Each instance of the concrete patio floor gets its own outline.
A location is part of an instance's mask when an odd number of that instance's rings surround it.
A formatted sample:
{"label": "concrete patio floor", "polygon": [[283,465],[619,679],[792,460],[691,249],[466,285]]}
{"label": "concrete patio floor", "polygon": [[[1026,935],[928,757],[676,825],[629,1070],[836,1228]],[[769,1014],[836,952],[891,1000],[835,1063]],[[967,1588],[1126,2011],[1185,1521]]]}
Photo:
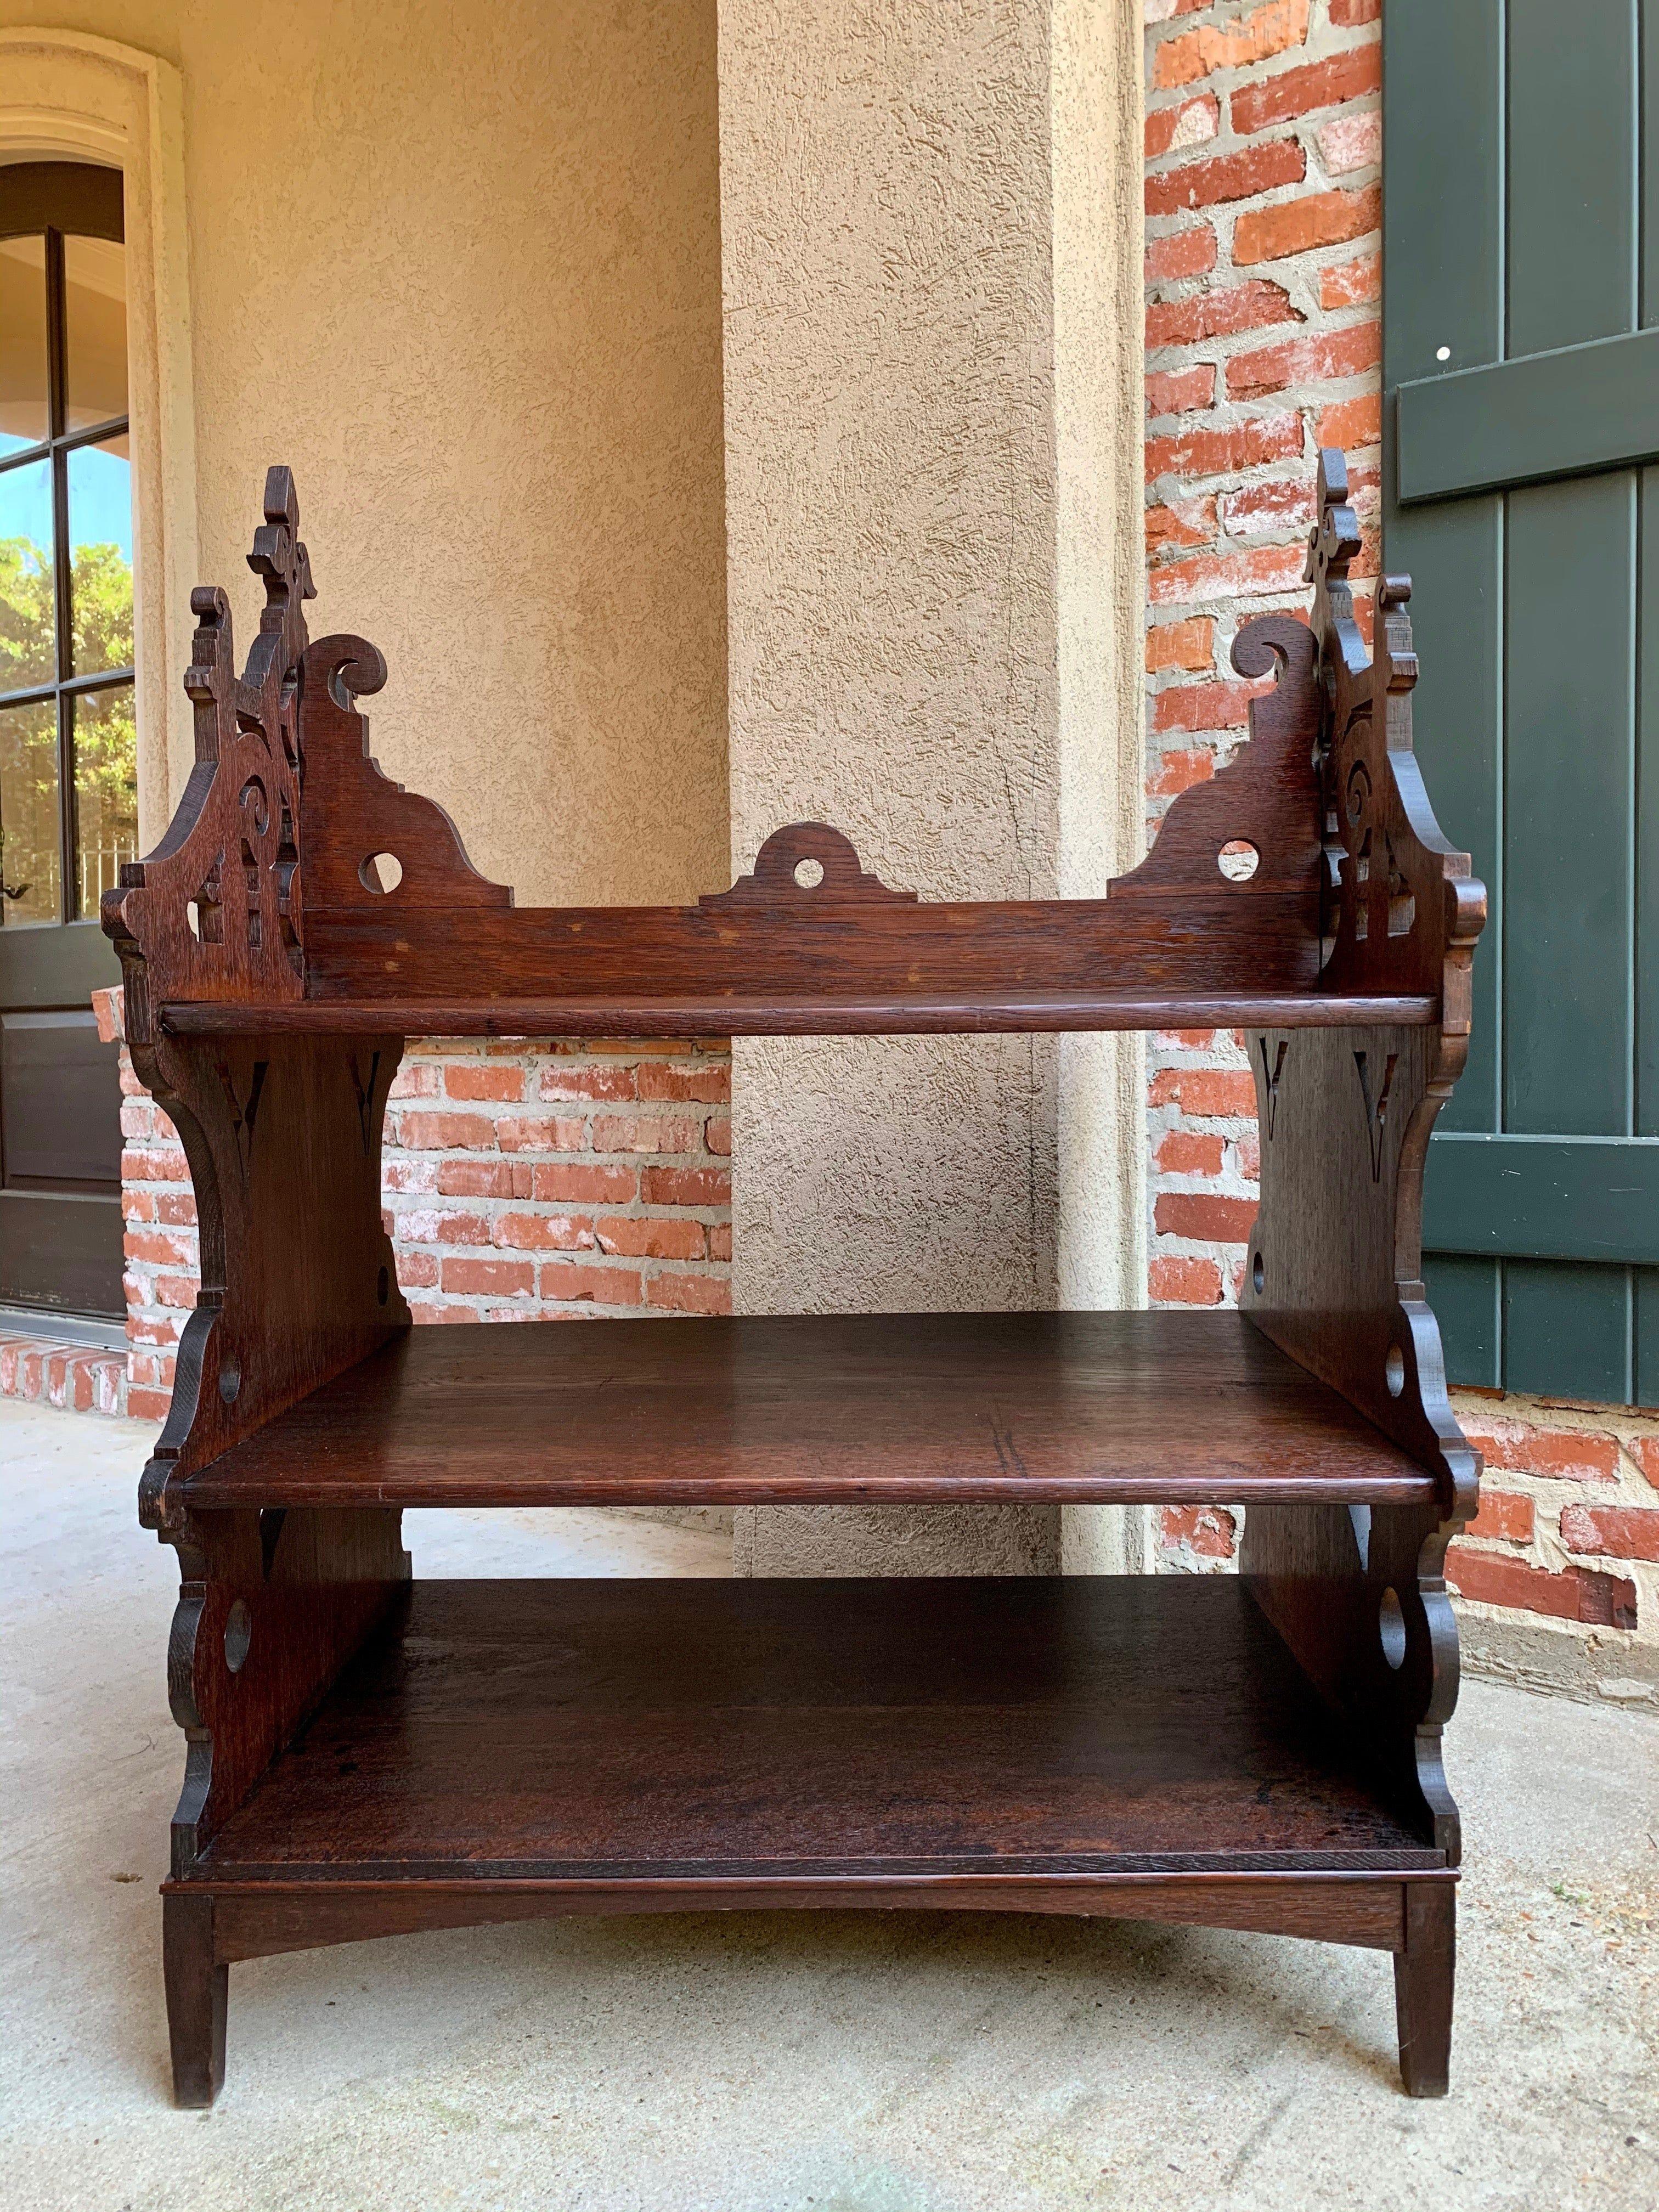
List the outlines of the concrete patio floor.
{"label": "concrete patio floor", "polygon": [[[161,1680],[174,1559],[135,1526],[134,1484],[151,1431],[135,1425],[2,1405],[5,1975],[0,2001],[0,2199],[11,2211],[424,2212],[437,2207],[744,2212],[1061,2212],[1067,2207],[1534,2208],[1552,2212],[1659,2206],[1659,1720],[1466,1682],[1448,1759],[1469,1838],[1451,2098],[1414,2104],[1398,2092],[1388,1959],[1283,1940],[1117,1923],[917,1915],[780,1915],[561,1921],[400,1938],[237,1966],[232,1972],[228,2087],[210,2114],[178,2114],[168,2104],[156,1892],[182,1761]],[[701,1532],[574,1513],[556,1537],[520,1516],[409,1516],[417,1573],[505,1572],[532,1547],[540,1572],[722,1573],[730,1547]]]}

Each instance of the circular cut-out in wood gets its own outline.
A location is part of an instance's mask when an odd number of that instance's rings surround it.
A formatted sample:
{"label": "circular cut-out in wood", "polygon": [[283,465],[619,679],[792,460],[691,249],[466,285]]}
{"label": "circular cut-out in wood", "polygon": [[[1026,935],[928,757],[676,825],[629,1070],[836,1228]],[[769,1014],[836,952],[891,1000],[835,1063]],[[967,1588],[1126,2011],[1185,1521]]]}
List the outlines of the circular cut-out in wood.
{"label": "circular cut-out in wood", "polygon": [[234,1601],[228,1614],[224,1635],[224,1655],[228,1670],[234,1674],[239,1672],[247,1658],[251,1646],[252,1625],[251,1612],[244,1601],[239,1598]]}
{"label": "circular cut-out in wood", "polygon": [[1390,1668],[1397,1671],[1405,1662],[1407,1638],[1403,1609],[1396,1592],[1391,1585],[1383,1591],[1379,1605],[1379,1634],[1383,1656]]}
{"label": "circular cut-out in wood", "polygon": [[1261,858],[1259,848],[1247,840],[1233,839],[1223,845],[1218,854],[1218,866],[1223,876],[1230,881],[1239,883],[1249,881],[1258,872]]}
{"label": "circular cut-out in wood", "polygon": [[186,920],[192,937],[198,941],[201,941],[200,908],[197,901],[192,900],[186,902],[185,910]]}
{"label": "circular cut-out in wood", "polygon": [[242,1377],[239,1359],[234,1352],[226,1354],[221,1364],[218,1376],[218,1388],[222,1399],[227,1406],[234,1404],[240,1393]]}
{"label": "circular cut-out in wood", "polygon": [[1265,1286],[1265,1263],[1262,1253],[1257,1249],[1252,1262],[1251,1277],[1253,1287],[1257,1295],[1261,1295]]}
{"label": "circular cut-out in wood", "polygon": [[1398,1345],[1389,1348],[1385,1359],[1385,1382],[1390,1395],[1397,1398],[1402,1395],[1405,1387],[1406,1373],[1404,1355]]}
{"label": "circular cut-out in wood", "polygon": [[821,861],[809,856],[798,861],[793,872],[794,882],[803,890],[814,890],[823,884],[825,871]]}
{"label": "circular cut-out in wood", "polygon": [[404,871],[400,861],[396,855],[387,851],[368,855],[361,864],[358,873],[364,888],[372,892],[385,894],[394,890],[401,882]]}

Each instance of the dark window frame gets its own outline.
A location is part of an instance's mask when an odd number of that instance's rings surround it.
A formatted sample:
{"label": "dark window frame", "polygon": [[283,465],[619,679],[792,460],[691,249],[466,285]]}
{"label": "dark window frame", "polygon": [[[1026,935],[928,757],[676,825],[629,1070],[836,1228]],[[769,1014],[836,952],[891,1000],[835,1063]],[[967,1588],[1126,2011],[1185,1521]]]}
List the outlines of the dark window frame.
{"label": "dark window frame", "polygon": [[131,432],[129,412],[70,433],[64,428],[67,408],[67,333],[64,246],[64,236],[99,237],[125,245],[123,177],[119,171],[77,163],[40,162],[0,167],[0,239],[45,234],[48,391],[47,439],[0,458],[0,476],[48,460],[51,471],[56,672],[53,681],[0,692],[0,709],[52,702],[55,708],[58,786],[59,925],[76,921],[77,884],[76,791],[74,755],[74,702],[81,696],[137,687],[134,666],[72,675],[73,623],[68,482],[70,456],[76,451]]}

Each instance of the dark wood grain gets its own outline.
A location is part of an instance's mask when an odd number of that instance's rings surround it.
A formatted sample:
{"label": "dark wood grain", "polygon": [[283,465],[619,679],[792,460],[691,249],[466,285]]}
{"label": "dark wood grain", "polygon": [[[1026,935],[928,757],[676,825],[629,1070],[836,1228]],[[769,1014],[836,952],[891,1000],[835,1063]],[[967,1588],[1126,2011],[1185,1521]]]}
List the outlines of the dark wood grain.
{"label": "dark wood grain", "polygon": [[173,1891],[163,1899],[163,1966],[167,1996],[174,2102],[183,2109],[201,2109],[211,2106],[223,2081],[228,1988],[228,1966],[215,1949],[216,1905],[211,1893]]}
{"label": "dark wood grain", "polygon": [[410,1570],[396,1510],[319,1511],[301,1509],[263,1514],[252,1510],[185,1517],[175,1542],[180,1556],[181,1585],[167,1655],[170,1705],[187,1743],[185,1778],[172,1826],[172,1863],[174,1875],[186,1874],[224,1820],[239,1805],[406,1583]]}
{"label": "dark wood grain", "polygon": [[[1269,889],[1230,933],[1210,894],[1192,910],[1176,897],[1012,903],[881,902],[848,896],[800,913],[766,907],[640,908],[410,910],[394,921],[379,910],[312,910],[307,943],[308,996],[313,1001],[386,1000],[718,1000],[739,995],[753,1003],[871,1000],[902,1007],[907,1000],[1071,998],[1108,1002],[1116,993],[1133,996],[1314,994],[1318,972],[1318,935],[1307,923],[1305,896]],[[1217,884],[1245,900],[1251,885],[1230,885],[1217,872]]]}
{"label": "dark wood grain", "polygon": [[[404,1881],[385,1886],[331,1878],[326,1882],[236,1882],[215,1891],[214,1956],[221,1964],[390,1935],[576,1915],[611,1916],[741,1910],[852,1910],[1000,1911],[1138,1919],[1286,1935],[1398,1953],[1405,1941],[1404,1882],[1387,1872],[1299,1873],[1275,1875],[877,1875],[830,1880],[791,1875],[734,1881],[722,1880]],[[199,1896],[211,1877],[186,1885],[183,1893]],[[1413,1876],[1413,1887],[1455,1878]]]}
{"label": "dark wood grain", "polygon": [[1402,2079],[1407,2094],[1414,2097],[1441,2097],[1448,2093],[1455,1978],[1455,1925],[1454,1893],[1444,1885],[1413,1881],[1405,1885],[1404,1942],[1395,1953],[1395,1969],[1399,2047]]}
{"label": "dark wood grain", "polygon": [[140,1489],[144,1525],[171,1530],[178,1482],[409,1326],[410,1316],[396,1283],[394,1255],[381,1218],[380,1166],[386,1102],[401,1054],[402,1041],[251,1036],[222,1040],[157,1037],[132,1045],[135,1069],[175,1127],[189,1166],[200,1224],[200,1291],[182,1335],[169,1413]]}
{"label": "dark wood grain", "polygon": [[769,1316],[453,1326],[406,1334],[189,1478],[182,1492],[192,1510],[271,1504],[497,1505],[953,1498],[1253,1500],[1302,1497],[1433,1504],[1436,1479],[1232,1311]]}
{"label": "dark wood grain", "polygon": [[[1360,544],[1340,455],[1324,454],[1310,563],[1312,626],[1273,615],[1240,630],[1234,663],[1263,688],[1229,766],[1174,801],[1145,863],[1091,901],[931,902],[889,883],[828,824],[781,828],[737,883],[687,908],[524,910],[476,873],[442,811],[380,775],[357,706],[386,672],[365,640],[306,641],[310,574],[290,477],[272,471],[252,558],[268,604],[240,678],[223,593],[195,594],[198,761],[172,829],[103,904],[123,965],[134,1064],[180,1131],[202,1218],[202,1292],[181,1342],[173,1412],[140,1491],[143,1518],[180,1553],[168,1679],[189,1747],[167,1905],[167,1988],[180,2100],[206,2102],[222,2074],[226,1962],[308,1942],[552,1911],[849,1903],[1146,1913],[1380,1944],[1396,1952],[1402,2065],[1414,2094],[1445,2086],[1458,1821],[1439,1760],[1458,1669],[1443,1549],[1474,1508],[1478,1464],[1452,1419],[1419,1257],[1428,1129],[1462,1065],[1484,892],[1435,825],[1412,752],[1409,585],[1382,580],[1374,665],[1354,623],[1347,568]],[[410,1333],[379,1211],[380,1117],[409,1035],[711,1036],[1130,1028],[1243,1029],[1262,1109],[1262,1202],[1237,1315],[1016,1315],[652,1322]],[[408,1587],[398,1522],[403,1504],[996,1498],[1247,1502],[1240,1579]],[[1255,865],[1237,883],[1219,862],[1242,843]]]}
{"label": "dark wood grain", "polygon": [[416,1583],[404,1624],[382,1632],[343,1675],[300,1737],[208,1847],[199,1870],[208,1880],[443,1877],[639,1880],[925,1875],[1433,1870],[1444,1858],[1351,1764],[1339,1732],[1249,1596],[1232,1577],[1014,1578],[852,1581]]}
{"label": "dark wood grain", "polygon": [[[385,662],[368,641],[343,635],[307,644],[300,608],[312,585],[289,472],[276,470],[253,557],[272,599],[244,677],[232,673],[228,607],[221,592],[197,594],[204,624],[189,684],[200,709],[198,767],[174,823],[158,851],[126,869],[103,915],[125,963],[132,1036],[148,1041],[159,1007],[297,1003],[580,1006],[589,1033],[624,1019],[623,1006],[742,1002],[757,1028],[805,1026],[807,1006],[825,1002],[830,1027],[992,1027],[1103,1025],[1115,999],[1303,999],[1317,991],[1320,963],[1321,856],[1315,745],[1321,713],[1316,641],[1304,624],[1270,616],[1250,626],[1261,667],[1278,679],[1252,709],[1253,737],[1217,778],[1176,800],[1146,861],[1093,900],[930,903],[878,880],[838,830],[820,823],[793,823],[769,838],[751,874],[690,908],[512,910],[511,892],[477,876],[442,810],[386,779],[368,754],[368,726],[353,702],[384,683]],[[1231,881],[1219,865],[1223,848],[1242,839],[1256,855],[1249,880]],[[665,1033],[705,1029],[681,1016]],[[728,1008],[716,1026],[742,1027]]]}
{"label": "dark wood grain", "polygon": [[1438,1020],[1439,1000],[1430,997],[1339,998],[1325,994],[1268,996],[1258,992],[1169,996],[1088,991],[1037,994],[992,988],[973,994],[942,994],[895,991],[882,998],[755,994],[735,989],[724,998],[603,996],[529,1000],[511,996],[485,1000],[331,1000],[257,1009],[224,1001],[164,1006],[157,1016],[162,1030],[182,1036],[232,1036],[246,1033],[430,1036],[723,1037],[733,1035],[846,1035],[962,1034],[1139,1030],[1176,1027],[1224,1028],[1267,1024],[1283,1028],[1345,1027],[1383,1022],[1404,1027],[1431,1025]]}
{"label": "dark wood grain", "polygon": [[1433,1028],[1249,1035],[1262,1129],[1261,1203],[1252,1236],[1242,1304],[1255,1324],[1441,1477],[1437,1506],[1388,1505],[1352,1514],[1325,1504],[1271,1504],[1249,1516],[1240,1562],[1245,1578],[1321,1692],[1349,1718],[1378,1771],[1418,1798],[1451,1863],[1459,1856],[1459,1821],[1441,1763],[1442,1732],[1456,1698],[1457,1635],[1443,1574],[1446,1544],[1476,1508],[1479,1464],[1449,1408],[1439,1334],[1421,1282],[1421,1185],[1431,1129],[1467,1057],[1469,964],[1485,914],[1484,891],[1435,824],[1411,749],[1411,695],[1416,677],[1404,579],[1384,579],[1378,595],[1378,659],[1368,662],[1353,617],[1347,568],[1360,543],[1340,455],[1322,462],[1321,514],[1310,567],[1332,706],[1320,753],[1326,826],[1328,977],[1344,989],[1412,984],[1439,988],[1443,1019]]}
{"label": "dark wood grain", "polygon": [[302,901],[298,863],[301,805],[296,672],[308,637],[303,605],[314,593],[291,471],[277,465],[266,475],[263,523],[255,532],[248,564],[264,583],[265,605],[242,675],[235,673],[231,608],[222,588],[198,586],[190,599],[198,623],[184,684],[193,708],[196,763],[162,843],[142,860],[122,864],[118,884],[100,902],[101,921],[122,958],[130,1036],[146,1041],[151,1033],[152,978],[170,995],[269,1004],[301,998],[304,989]]}

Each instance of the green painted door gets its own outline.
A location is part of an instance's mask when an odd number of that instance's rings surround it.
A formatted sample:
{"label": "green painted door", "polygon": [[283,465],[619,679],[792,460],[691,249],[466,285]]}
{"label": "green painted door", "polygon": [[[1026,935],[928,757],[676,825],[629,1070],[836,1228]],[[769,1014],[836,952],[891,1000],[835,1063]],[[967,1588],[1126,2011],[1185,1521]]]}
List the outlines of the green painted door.
{"label": "green painted door", "polygon": [[1475,1037],[1469,1066],[1431,1145],[1425,1224],[1425,1270],[1455,1380],[1600,1401],[1659,1404],[1659,137],[1644,155],[1650,121],[1659,125],[1659,0],[1390,0],[1384,14],[1384,562],[1414,578],[1418,748],[1440,821],[1489,885],[1494,910],[1476,958]]}

